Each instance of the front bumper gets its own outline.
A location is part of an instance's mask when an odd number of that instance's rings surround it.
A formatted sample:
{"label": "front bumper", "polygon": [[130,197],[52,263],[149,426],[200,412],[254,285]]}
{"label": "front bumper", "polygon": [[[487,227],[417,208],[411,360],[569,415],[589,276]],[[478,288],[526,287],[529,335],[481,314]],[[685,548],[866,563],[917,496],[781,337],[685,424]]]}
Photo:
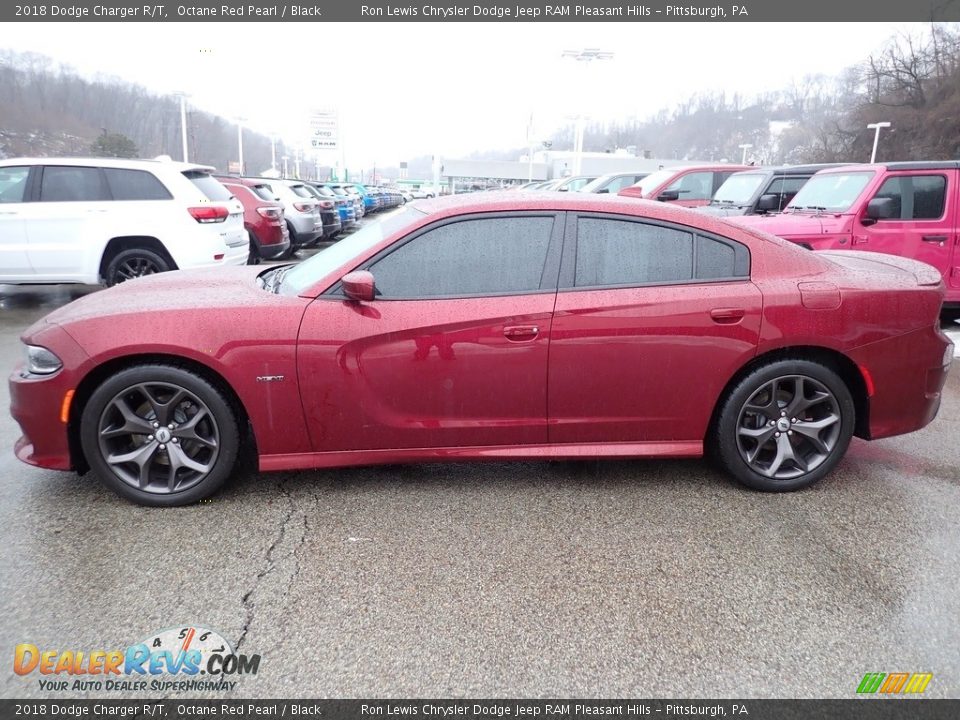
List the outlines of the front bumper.
{"label": "front bumper", "polygon": [[62,413],[67,412],[67,420],[71,419],[72,404],[67,399],[69,391],[75,390],[81,376],[80,369],[90,359],[76,343],[59,325],[47,324],[29,337],[29,342],[48,348],[59,356],[64,365],[58,372],[48,376],[24,375],[24,366],[19,364],[8,379],[11,414],[20,427],[22,435],[15,443],[14,450],[17,458],[28,464],[61,471],[73,469],[68,436],[68,423],[61,420]]}

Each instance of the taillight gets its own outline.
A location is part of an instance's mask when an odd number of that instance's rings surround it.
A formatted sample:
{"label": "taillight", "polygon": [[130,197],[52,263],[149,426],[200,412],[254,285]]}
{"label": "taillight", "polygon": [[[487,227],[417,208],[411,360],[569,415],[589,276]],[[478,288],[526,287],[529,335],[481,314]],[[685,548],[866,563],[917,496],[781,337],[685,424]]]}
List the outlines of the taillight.
{"label": "taillight", "polygon": [[334,208],[334,203],[331,201],[321,201],[319,206],[323,209],[329,209],[327,210]]}
{"label": "taillight", "polygon": [[193,218],[199,223],[220,223],[225,221],[229,215],[227,208],[221,206],[205,205],[207,206],[189,207],[188,211]]}
{"label": "taillight", "polygon": [[282,218],[282,209],[271,207],[259,207],[255,209],[259,215],[267,219],[275,220]]}
{"label": "taillight", "polygon": [[300,212],[308,213],[313,211],[316,206],[312,203],[293,203],[294,208]]}

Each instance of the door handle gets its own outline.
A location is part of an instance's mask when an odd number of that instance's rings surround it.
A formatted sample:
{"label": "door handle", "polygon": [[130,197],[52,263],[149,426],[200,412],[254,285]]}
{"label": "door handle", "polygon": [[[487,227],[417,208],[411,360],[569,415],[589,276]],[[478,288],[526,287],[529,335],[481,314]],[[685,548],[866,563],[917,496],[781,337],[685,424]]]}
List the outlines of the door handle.
{"label": "door handle", "polygon": [[504,336],[509,340],[519,342],[533,340],[539,335],[539,328],[536,326],[506,326],[503,331]]}
{"label": "door handle", "polygon": [[715,308],[710,311],[710,315],[714,322],[721,324],[734,324],[740,321],[745,315],[745,310],[742,308]]}
{"label": "door handle", "polygon": [[851,239],[851,245],[864,244],[868,242],[870,236],[860,236],[854,235]]}
{"label": "door handle", "polygon": [[945,235],[926,235],[921,237],[923,242],[944,244],[949,238]]}

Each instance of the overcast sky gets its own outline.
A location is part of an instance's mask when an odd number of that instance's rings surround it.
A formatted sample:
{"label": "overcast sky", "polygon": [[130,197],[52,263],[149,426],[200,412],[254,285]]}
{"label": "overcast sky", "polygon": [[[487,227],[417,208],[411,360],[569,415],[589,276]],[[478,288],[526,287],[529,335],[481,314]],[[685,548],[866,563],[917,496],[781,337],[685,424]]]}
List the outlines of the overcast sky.
{"label": "overcast sky", "polygon": [[[749,95],[786,86],[791,79],[819,73],[833,74],[864,59],[897,32],[922,32],[922,24],[856,23],[767,24],[655,23],[241,23],[43,23],[8,25],[0,47],[46,54],[85,73],[110,73],[161,93],[182,89],[191,94],[193,104],[229,117],[243,116],[254,129],[279,132],[290,144],[305,140],[309,109],[334,103],[339,109],[344,150],[349,166],[390,165],[423,153],[454,157],[478,150],[518,147],[526,143],[528,121],[532,112],[538,140],[581,111],[597,119],[644,118],[697,92],[725,90]],[[562,50],[595,47],[616,53],[612,60],[584,64],[561,58]]]}

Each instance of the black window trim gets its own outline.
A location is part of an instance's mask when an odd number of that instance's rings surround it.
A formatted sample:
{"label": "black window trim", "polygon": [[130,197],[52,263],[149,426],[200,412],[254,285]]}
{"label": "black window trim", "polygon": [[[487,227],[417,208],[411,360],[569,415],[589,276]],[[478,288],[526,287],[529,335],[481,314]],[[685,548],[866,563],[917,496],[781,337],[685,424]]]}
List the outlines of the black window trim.
{"label": "black window trim", "polygon": [[940,216],[935,218],[891,218],[878,220],[877,223],[886,225],[891,223],[942,222],[947,215],[950,190],[950,181],[946,174],[939,172],[920,172],[916,169],[902,171],[898,170],[894,172],[889,172],[866,204],[877,197],[884,184],[893,178],[912,177],[940,177],[944,182],[944,191],[942,208]]}
{"label": "black window trim", "polygon": [[[540,210],[518,210],[514,211],[496,211],[472,213],[444,218],[417,229],[402,239],[395,242],[375,255],[356,266],[343,272],[341,276],[360,270],[368,270],[379,261],[405,245],[430,231],[448,225],[470,220],[521,217],[552,217],[554,222],[540,279],[540,287],[534,290],[487,293],[447,295],[433,295],[421,297],[376,297],[374,302],[451,300],[532,295],[541,295],[547,293],[556,293],[565,236],[567,212],[562,211]],[[341,300],[345,297],[342,290],[342,282],[338,280],[318,297]]]}
{"label": "black window trim", "polygon": [[[750,248],[742,243],[713,233],[677,223],[632,215],[582,211],[569,213],[571,217],[566,224],[567,228],[558,288],[558,292],[574,292],[687,285],[695,285],[752,282],[752,259]],[[616,220],[635,222],[640,224],[653,225],[691,234],[693,238],[692,275],[696,270],[698,247],[697,237],[716,241],[726,245],[735,252],[735,268],[741,255],[746,255],[746,274],[742,276],[734,276],[715,278],[693,278],[681,280],[582,286],[575,285],[575,277],[578,242],[577,230],[580,218]]]}

